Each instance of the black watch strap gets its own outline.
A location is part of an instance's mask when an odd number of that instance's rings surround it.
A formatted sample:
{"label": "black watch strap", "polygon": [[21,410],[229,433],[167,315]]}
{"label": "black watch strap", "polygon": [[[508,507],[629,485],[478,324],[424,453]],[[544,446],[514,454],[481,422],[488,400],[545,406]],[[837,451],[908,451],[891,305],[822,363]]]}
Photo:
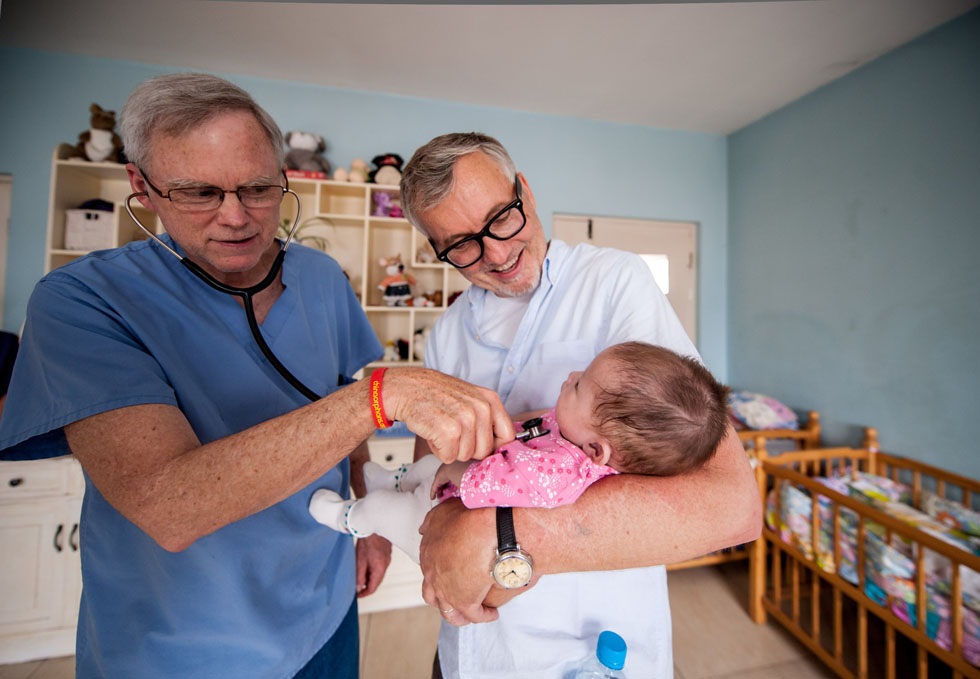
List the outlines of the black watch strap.
{"label": "black watch strap", "polygon": [[517,549],[517,543],[514,529],[512,507],[497,507],[496,512],[497,537],[498,541],[498,551],[502,552],[508,549]]}

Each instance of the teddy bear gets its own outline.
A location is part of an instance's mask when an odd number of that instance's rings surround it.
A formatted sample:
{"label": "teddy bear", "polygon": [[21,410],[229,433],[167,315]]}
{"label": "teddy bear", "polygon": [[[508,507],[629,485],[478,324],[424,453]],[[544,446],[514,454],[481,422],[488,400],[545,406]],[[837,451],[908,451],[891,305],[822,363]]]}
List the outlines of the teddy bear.
{"label": "teddy bear", "polygon": [[351,162],[351,166],[349,171],[345,168],[339,167],[335,170],[332,176],[333,180],[342,182],[365,183],[368,177],[367,163],[361,159],[355,159]]}
{"label": "teddy bear", "polygon": [[391,153],[387,153],[373,157],[372,162],[376,167],[369,175],[369,180],[377,184],[392,185],[399,185],[401,178],[401,170],[404,160],[397,154]]}
{"label": "teddy bear", "polygon": [[79,134],[78,142],[74,148],[73,157],[79,157],[94,162],[107,161],[121,163],[125,162],[121,138],[115,132],[116,120],[114,111],[104,109],[94,102],[90,107],[90,129]]}
{"label": "teddy bear", "polygon": [[306,172],[322,173],[327,176],[330,170],[329,163],[322,154],[326,148],[325,140],[319,135],[300,131],[289,131],[284,138],[289,149],[285,158],[285,163],[288,170],[296,170]]}
{"label": "teddy bear", "polygon": [[379,259],[379,264],[385,269],[386,277],[379,282],[378,289],[382,291],[384,304],[388,306],[408,306],[413,297],[411,287],[417,281],[410,275],[405,273],[400,254],[391,257]]}

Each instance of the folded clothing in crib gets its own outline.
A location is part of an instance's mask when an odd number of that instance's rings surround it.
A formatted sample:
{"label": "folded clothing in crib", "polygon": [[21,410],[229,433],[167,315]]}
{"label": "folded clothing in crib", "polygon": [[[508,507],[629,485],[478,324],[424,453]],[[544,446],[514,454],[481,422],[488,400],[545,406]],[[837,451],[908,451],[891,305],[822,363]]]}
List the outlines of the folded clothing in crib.
{"label": "folded clothing in crib", "polygon": [[[926,578],[926,633],[947,651],[951,648],[951,619],[952,565],[949,559],[895,533],[891,534],[880,524],[864,517],[865,551],[864,593],[878,605],[885,607],[913,627],[917,625],[916,582],[917,549],[924,549],[923,561]],[[812,539],[812,498],[808,489],[781,481],[767,499],[766,523],[778,533],[784,542],[795,547],[824,571],[837,574],[846,581],[858,586],[858,524],[862,519],[854,509],[840,505],[839,564],[835,562],[834,527],[834,502],[827,496],[817,493],[819,525],[817,539]],[[977,512],[925,490],[922,494],[922,512],[911,505],[912,489],[891,479],[856,471],[813,479],[837,493],[856,499],[968,553],[980,555]],[[964,659],[980,667],[980,574],[960,565],[963,631],[962,642]],[[778,489],[778,514],[775,493]]]}

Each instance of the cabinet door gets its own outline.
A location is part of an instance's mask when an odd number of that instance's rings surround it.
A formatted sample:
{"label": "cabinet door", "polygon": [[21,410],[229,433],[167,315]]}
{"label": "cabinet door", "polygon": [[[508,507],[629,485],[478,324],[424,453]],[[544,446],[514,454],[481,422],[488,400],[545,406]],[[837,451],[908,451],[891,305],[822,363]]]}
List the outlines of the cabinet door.
{"label": "cabinet door", "polygon": [[63,564],[66,554],[71,525],[65,525],[65,500],[35,500],[16,505],[5,504],[0,509],[0,550],[4,555],[4,566],[0,580],[0,634],[15,632],[20,633],[56,627],[61,623],[64,592]]}
{"label": "cabinet door", "polygon": [[64,588],[60,603],[60,621],[62,626],[73,627],[77,626],[80,599],[82,587],[80,551],[80,517],[82,500],[80,496],[68,499],[65,503],[65,511],[63,518],[66,533],[58,567]]}

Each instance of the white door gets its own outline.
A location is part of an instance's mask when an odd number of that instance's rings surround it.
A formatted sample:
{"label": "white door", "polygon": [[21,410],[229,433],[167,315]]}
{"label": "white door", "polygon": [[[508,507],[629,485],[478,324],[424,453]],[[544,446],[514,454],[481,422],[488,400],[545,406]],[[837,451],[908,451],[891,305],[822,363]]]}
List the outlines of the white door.
{"label": "white door", "polygon": [[571,244],[586,243],[601,247],[610,247],[637,253],[647,262],[689,336],[697,345],[697,225],[692,222],[681,222],[555,214],[553,222],[553,237]]}

